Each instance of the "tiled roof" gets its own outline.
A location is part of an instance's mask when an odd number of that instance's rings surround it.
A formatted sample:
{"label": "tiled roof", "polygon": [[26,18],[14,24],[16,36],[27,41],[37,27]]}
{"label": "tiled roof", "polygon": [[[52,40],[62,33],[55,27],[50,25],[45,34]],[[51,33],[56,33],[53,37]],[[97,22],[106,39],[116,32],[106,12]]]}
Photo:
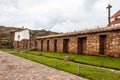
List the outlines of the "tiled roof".
{"label": "tiled roof", "polygon": [[113,18],[119,16],[120,16],[120,10],[114,14],[111,18]]}
{"label": "tiled roof", "polygon": [[120,19],[116,19],[116,20],[111,22],[111,24],[115,24],[120,23]]}
{"label": "tiled roof", "polygon": [[62,34],[50,35],[46,36],[36,37],[36,39],[40,39],[49,38],[62,37],[73,36],[78,35],[82,35],[94,33],[99,33],[111,31],[120,30],[120,26],[111,26],[102,28],[95,29],[87,30],[75,32],[66,33]]}

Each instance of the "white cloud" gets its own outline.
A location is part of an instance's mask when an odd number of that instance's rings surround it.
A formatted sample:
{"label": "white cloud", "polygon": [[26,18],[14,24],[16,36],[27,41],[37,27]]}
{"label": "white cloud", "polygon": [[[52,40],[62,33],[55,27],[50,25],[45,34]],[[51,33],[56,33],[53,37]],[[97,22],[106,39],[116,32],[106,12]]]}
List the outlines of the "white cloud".
{"label": "white cloud", "polygon": [[99,27],[106,26],[107,24],[107,11],[106,7],[108,4],[108,3],[112,4],[113,8],[112,9],[112,14],[116,12],[119,8],[120,1],[106,0],[68,0],[0,0],[0,25],[12,26],[16,26],[19,27],[24,26],[31,29],[42,29],[51,30],[57,32],[69,32],[77,30],[83,30],[87,28],[89,29],[94,28],[96,28],[96,26],[101,26]]}
{"label": "white cloud", "polygon": [[56,24],[55,26],[53,26],[51,30],[53,31],[60,32],[69,32],[78,31],[82,29],[82,26],[81,28],[79,23],[74,23],[70,21],[67,21],[60,24]]}

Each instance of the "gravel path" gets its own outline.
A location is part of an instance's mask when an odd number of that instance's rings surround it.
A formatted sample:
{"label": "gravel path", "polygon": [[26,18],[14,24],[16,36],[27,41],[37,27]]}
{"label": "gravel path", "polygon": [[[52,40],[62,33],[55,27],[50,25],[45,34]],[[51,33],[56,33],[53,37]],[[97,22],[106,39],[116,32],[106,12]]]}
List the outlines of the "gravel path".
{"label": "gravel path", "polygon": [[67,73],[63,71],[58,70],[53,68],[51,68],[47,66],[33,62],[19,57],[9,54],[8,54],[4,52],[0,51],[0,80],[89,80],[81,77],[78,77],[78,76],[68,73]]}

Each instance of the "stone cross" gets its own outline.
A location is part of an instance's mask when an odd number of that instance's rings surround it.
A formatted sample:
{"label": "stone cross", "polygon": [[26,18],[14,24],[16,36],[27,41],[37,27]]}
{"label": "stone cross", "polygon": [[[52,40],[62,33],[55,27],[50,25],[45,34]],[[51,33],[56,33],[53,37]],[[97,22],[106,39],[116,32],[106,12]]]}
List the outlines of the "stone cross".
{"label": "stone cross", "polygon": [[111,26],[111,22],[110,17],[111,15],[110,10],[112,7],[109,3],[107,8],[108,10],[108,26]]}

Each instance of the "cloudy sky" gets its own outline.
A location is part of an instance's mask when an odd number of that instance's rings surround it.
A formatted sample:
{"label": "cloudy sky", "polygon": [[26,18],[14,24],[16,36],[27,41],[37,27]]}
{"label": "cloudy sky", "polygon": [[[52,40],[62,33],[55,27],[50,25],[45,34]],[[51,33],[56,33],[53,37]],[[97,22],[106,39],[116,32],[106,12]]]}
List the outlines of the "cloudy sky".
{"label": "cloudy sky", "polygon": [[57,32],[70,32],[84,30],[87,28],[88,29],[96,28],[98,26],[103,27],[107,25],[107,11],[106,6],[109,4],[113,5],[111,13],[113,14],[120,9],[119,4],[120,6],[120,0],[0,0],[0,25],[15,27],[19,27],[24,26],[25,28],[34,29],[42,29],[49,30]]}

